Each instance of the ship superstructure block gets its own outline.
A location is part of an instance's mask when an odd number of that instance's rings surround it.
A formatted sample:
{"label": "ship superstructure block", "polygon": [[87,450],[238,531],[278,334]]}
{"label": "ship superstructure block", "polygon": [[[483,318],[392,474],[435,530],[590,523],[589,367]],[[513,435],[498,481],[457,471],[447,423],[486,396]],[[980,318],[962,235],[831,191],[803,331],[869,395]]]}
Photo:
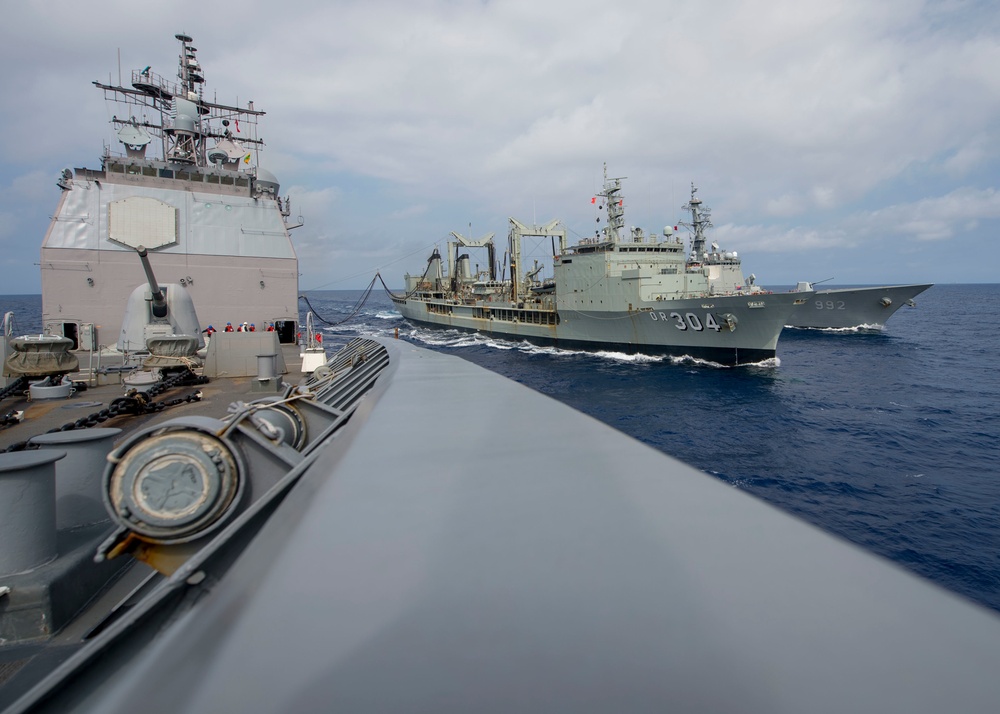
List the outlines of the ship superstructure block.
{"label": "ship superstructure block", "polygon": [[294,342],[297,322],[298,262],[289,231],[302,223],[290,221],[290,199],[281,196],[278,180],[257,163],[265,142],[257,136],[257,122],[264,113],[252,105],[232,106],[209,101],[202,93],[203,74],[187,35],[178,35],[182,48],[178,84],[146,68],[132,72],[131,87],[93,83],[106,94],[116,146],[106,148],[99,169],[65,169],[57,183],[62,194],[41,248],[43,329],[48,333],[72,339],[76,350],[116,342],[130,293],[145,277],[133,253],[141,245],[147,249],[161,281],[179,287],[166,293],[187,292],[196,306],[204,328],[213,323],[273,323],[284,342]]}

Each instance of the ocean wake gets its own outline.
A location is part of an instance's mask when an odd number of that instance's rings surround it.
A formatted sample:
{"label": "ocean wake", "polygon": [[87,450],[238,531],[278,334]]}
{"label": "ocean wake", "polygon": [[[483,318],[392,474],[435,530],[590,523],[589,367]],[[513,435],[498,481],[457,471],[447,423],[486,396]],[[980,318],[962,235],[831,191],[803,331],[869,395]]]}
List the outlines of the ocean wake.
{"label": "ocean wake", "polygon": [[799,330],[807,332],[815,332],[831,334],[850,334],[873,333],[880,333],[884,331],[884,326],[877,324],[862,324],[856,326],[839,328],[829,327],[806,327],[785,325],[785,329],[794,330]]}

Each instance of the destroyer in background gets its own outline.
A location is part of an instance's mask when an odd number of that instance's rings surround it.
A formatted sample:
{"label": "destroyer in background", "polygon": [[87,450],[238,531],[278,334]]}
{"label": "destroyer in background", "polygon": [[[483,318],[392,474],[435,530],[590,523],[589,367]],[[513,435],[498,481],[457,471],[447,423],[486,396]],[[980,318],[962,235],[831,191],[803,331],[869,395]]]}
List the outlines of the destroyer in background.
{"label": "destroyer in background", "polygon": [[892,315],[904,305],[915,306],[913,298],[930,288],[933,284],[921,284],[814,290],[817,283],[799,282],[795,292],[815,291],[801,308],[795,311],[787,324],[792,327],[837,329],[850,328],[881,328]]}
{"label": "destroyer in background", "polygon": [[[794,292],[801,294],[809,293],[808,298],[790,313],[786,326],[817,328],[845,328],[862,327],[879,328],[904,304],[915,306],[912,298],[932,286],[927,284],[816,290],[814,282],[799,282]],[[736,253],[720,252],[716,242],[708,248],[704,229],[711,227],[710,210],[703,207],[693,188],[691,201],[683,208],[691,212],[691,222],[687,224],[693,232],[692,247],[689,264],[706,266],[711,287],[715,292],[728,293],[740,290],[745,283]],[[756,279],[752,273],[745,281],[753,286]]]}
{"label": "destroyer in background", "polygon": [[[447,273],[443,271],[441,254],[435,249],[422,276],[405,275],[406,294],[391,296],[402,316],[417,324],[455,328],[567,347],[599,348],[693,357],[733,366],[774,358],[779,332],[809,295],[767,292],[744,279],[738,254],[705,249],[703,211],[693,189],[689,204],[695,233],[690,256],[672,227],[664,228],[662,241],[633,227],[624,235],[624,203],[620,178],[608,179],[605,167],[604,188],[594,200],[607,208],[607,225],[574,246],[568,246],[566,232],[556,220],[543,226],[528,226],[511,217],[509,237],[510,275],[497,277],[497,262],[492,233],[475,241],[452,232],[456,241],[448,242]],[[539,280],[543,265],[524,266],[522,259],[522,239],[529,237],[549,237],[553,248],[553,279]],[[457,253],[462,246],[488,248],[488,271],[471,271],[469,255]]]}
{"label": "destroyer in background", "polygon": [[257,163],[265,142],[257,136],[257,121],[264,114],[251,103],[233,107],[207,100],[203,93],[204,77],[189,36],[178,33],[180,56],[176,83],[147,68],[131,72],[131,87],[94,82],[104,93],[122,154],[106,146],[100,169],[64,170],[58,182],[62,194],[41,249],[42,319],[45,333],[71,339],[74,349],[91,349],[118,342],[126,305],[134,286],[145,281],[135,250],[144,245],[170,301],[173,290],[189,292],[203,324],[273,323],[283,342],[294,342],[297,322],[298,262],[289,234],[290,200],[280,198],[277,179]]}

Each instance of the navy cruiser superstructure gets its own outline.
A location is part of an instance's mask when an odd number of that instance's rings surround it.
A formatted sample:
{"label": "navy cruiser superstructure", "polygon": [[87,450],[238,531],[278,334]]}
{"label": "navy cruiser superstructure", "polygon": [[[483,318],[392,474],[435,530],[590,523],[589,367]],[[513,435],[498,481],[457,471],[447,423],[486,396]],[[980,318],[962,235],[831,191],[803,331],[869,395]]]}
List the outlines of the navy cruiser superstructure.
{"label": "navy cruiser superstructure", "polygon": [[92,349],[117,342],[129,293],[145,279],[135,251],[143,246],[166,291],[188,291],[204,324],[274,323],[285,341],[294,341],[298,314],[298,262],[289,234],[290,200],[279,196],[278,179],[257,164],[264,143],[256,131],[262,112],[250,101],[241,107],[211,102],[203,92],[205,78],[190,37],[179,33],[180,57],[176,83],[148,67],[131,72],[131,87],[93,82],[104,93],[119,149],[105,148],[100,169],[65,169],[57,182],[62,194],[41,248],[42,323],[45,333],[71,339],[75,349]]}
{"label": "navy cruiser superstructure", "polygon": [[[492,234],[474,241],[452,232],[455,240],[448,244],[448,268],[445,274],[440,253],[435,249],[422,276],[405,275],[406,295],[392,295],[396,307],[406,319],[419,324],[461,329],[558,345],[687,356],[729,365],[753,363],[774,357],[781,329],[808,295],[771,293],[744,279],[737,254],[716,251],[714,258],[704,250],[702,211],[694,190],[688,207],[695,218],[696,236],[690,258],[672,226],[664,228],[662,240],[638,228],[624,229],[624,202],[620,178],[609,179],[605,168],[604,188],[593,200],[607,211],[607,225],[571,247],[559,222],[529,226],[511,217],[508,244],[510,275],[498,277]],[[530,268],[522,264],[521,240],[529,236],[550,238],[553,248],[553,278],[538,279],[543,266],[536,263]],[[461,247],[489,247],[488,271],[471,271],[469,255],[457,253]]]}

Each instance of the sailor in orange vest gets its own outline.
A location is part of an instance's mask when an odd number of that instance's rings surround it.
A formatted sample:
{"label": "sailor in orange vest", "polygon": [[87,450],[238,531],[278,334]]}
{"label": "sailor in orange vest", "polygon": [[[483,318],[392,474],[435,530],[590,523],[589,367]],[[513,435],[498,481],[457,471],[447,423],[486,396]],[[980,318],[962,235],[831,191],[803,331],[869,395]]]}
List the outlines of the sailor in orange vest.
{"label": "sailor in orange vest", "polygon": [[224,330],[226,332],[233,332],[234,330],[233,326],[232,326],[231,322],[227,322],[225,327]]}

